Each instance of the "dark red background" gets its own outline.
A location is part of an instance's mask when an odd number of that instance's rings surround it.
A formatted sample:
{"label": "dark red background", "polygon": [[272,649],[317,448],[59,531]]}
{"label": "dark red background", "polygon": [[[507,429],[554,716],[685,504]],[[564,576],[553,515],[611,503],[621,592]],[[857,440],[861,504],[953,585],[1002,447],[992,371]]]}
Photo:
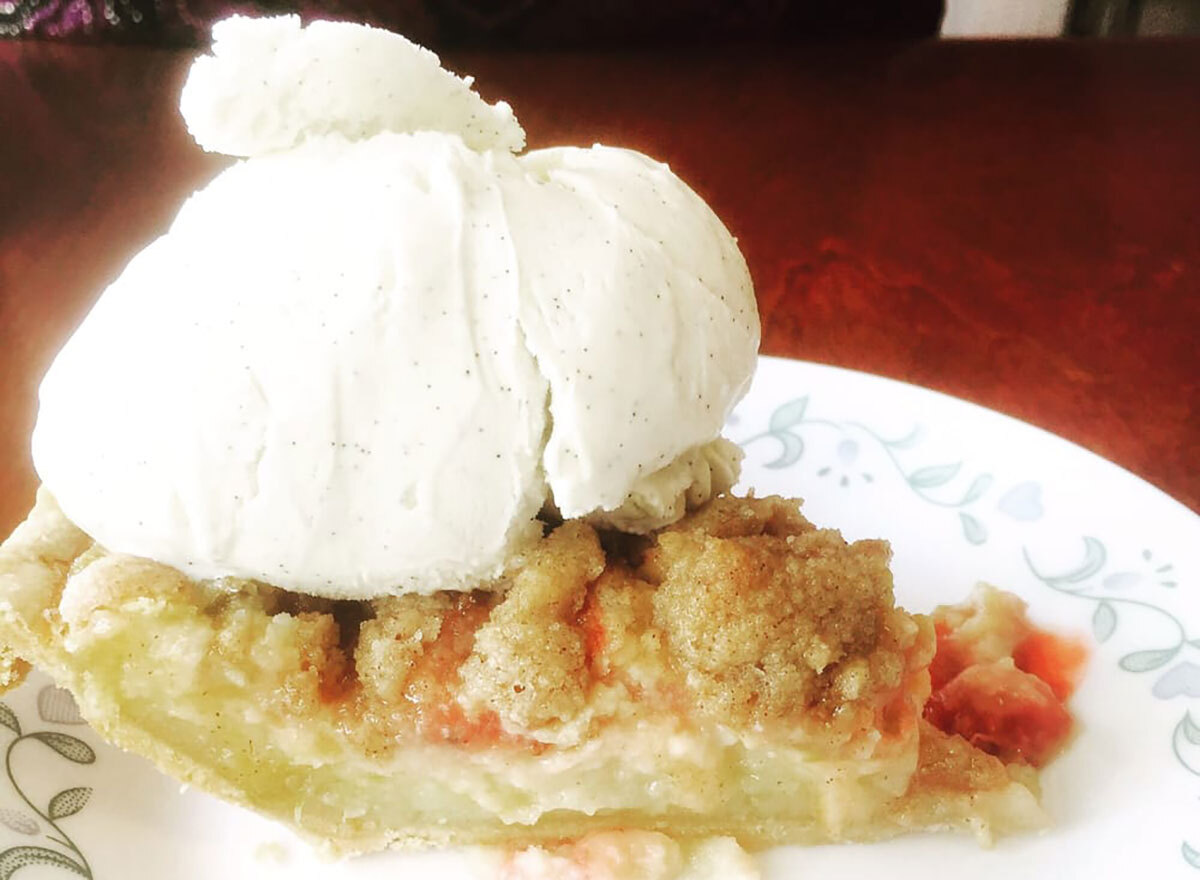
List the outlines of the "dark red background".
{"label": "dark red background", "polygon": [[[1030,421],[1107,456],[1200,510],[1200,354],[1200,101],[1200,43],[964,43],[588,53],[459,52],[446,59],[461,72],[475,73],[486,96],[510,99],[535,145],[600,141],[634,146],[667,161],[705,196],[739,237],[758,286],[766,352],[837,364],[930,386]],[[35,483],[27,451],[38,380],[57,347],[135,250],[166,226],[182,198],[224,164],[192,145],[174,108],[189,54],[175,51],[0,43],[0,437],[0,533],[14,525],[31,501]]]}

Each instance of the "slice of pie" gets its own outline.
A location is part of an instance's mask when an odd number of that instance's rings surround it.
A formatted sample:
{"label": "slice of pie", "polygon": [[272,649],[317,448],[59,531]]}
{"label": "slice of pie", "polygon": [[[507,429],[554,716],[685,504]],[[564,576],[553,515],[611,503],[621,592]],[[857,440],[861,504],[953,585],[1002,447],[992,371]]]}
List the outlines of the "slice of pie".
{"label": "slice of pie", "polygon": [[614,147],[530,149],[509,105],[488,103],[428,52],[396,35],[352,24],[233,18],[214,27],[213,55],[196,60],[180,107],[203,146],[242,158],[187,201],[169,231],[134,258],[59,354],[42,384],[32,455],[45,486],[32,513],[0,551],[0,684],[20,676],[18,657],[34,662],[74,693],[83,714],[109,741],[149,758],[175,777],[284,822],[335,853],[456,843],[537,845],[549,858],[603,863],[621,838],[666,856],[665,834],[717,859],[700,839],[728,837],[745,846],[874,839],[916,829],[965,829],[983,838],[1043,826],[1035,771],[1068,737],[1072,653],[1028,624],[1022,604],[990,588],[927,619],[895,607],[885,542],[854,542],[808,523],[795,500],[732,497],[741,453],[718,434],[753,374],[760,333],[750,272],[731,232],[666,164]]}
{"label": "slice of pie", "polygon": [[[0,638],[72,691],[84,715],[107,740],[149,758],[181,780],[273,817],[337,853],[434,844],[555,842],[609,829],[651,830],[685,838],[732,836],[745,846],[875,839],[917,829],[967,829],[982,838],[1044,826],[1033,765],[1049,759],[1071,728],[1058,694],[1022,658],[1050,679],[1046,639],[1027,623],[1021,603],[985,589],[970,606],[940,610],[935,621],[895,607],[884,541],[849,542],[806,521],[794,500],[721,496],[669,528],[641,537],[600,531],[578,520],[552,524],[497,589],[402,596],[368,601],[316,599],[243,580],[196,581],[163,564],[107,552],[71,523],[44,489],[29,517],[0,549]],[[1001,693],[1017,696],[999,723],[990,708]],[[936,697],[931,703],[931,663],[940,640]]]}

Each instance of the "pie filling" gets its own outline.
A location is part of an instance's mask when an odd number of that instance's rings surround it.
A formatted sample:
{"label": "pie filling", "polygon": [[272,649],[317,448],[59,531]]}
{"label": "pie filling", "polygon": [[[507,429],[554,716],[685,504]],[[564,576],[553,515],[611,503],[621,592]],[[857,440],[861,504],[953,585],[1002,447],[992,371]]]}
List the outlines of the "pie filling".
{"label": "pie filling", "polygon": [[1072,722],[1064,706],[1082,660],[1077,648],[1029,625],[1019,599],[982,587],[969,603],[921,617],[895,607],[885,542],[845,540],[804,520],[795,500],[723,496],[660,532],[640,537],[601,532],[580,521],[546,524],[547,536],[514,566],[501,590],[413,595],[362,602],[315,599],[244,580],[197,581],[150,560],[108,553],[67,520],[44,489],[31,515],[0,549],[0,639],[72,690],[84,715],[106,739],[151,759],[173,776],[289,824],[319,845],[339,853],[442,843],[528,844],[566,840],[609,829],[660,831],[679,837],[729,836],[747,846],[871,839],[929,827],[971,830],[982,838],[1044,826],[1035,772],[1069,737]]}

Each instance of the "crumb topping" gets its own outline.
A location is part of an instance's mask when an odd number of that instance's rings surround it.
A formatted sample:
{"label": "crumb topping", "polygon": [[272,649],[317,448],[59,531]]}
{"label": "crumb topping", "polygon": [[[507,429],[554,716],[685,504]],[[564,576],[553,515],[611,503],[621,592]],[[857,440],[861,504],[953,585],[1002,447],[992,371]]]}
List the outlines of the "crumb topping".
{"label": "crumb topping", "polygon": [[55,616],[73,650],[114,637],[118,623],[163,643],[191,645],[193,661],[179,674],[220,686],[253,680],[264,694],[263,709],[289,718],[321,716],[373,754],[414,738],[482,747],[576,741],[616,714],[671,710],[683,719],[709,717],[749,728],[778,721],[797,731],[849,734],[869,725],[886,730],[904,712],[899,702],[929,658],[931,638],[928,624],[894,607],[887,544],[877,541],[845,542],[837,532],[817,529],[801,515],[797,501],[722,496],[657,535],[624,541],[575,519],[557,526],[516,564],[505,582],[485,591],[400,596],[363,603],[302,596],[252,581],[196,581],[169,567],[78,541]]}
{"label": "crumb topping", "polygon": [[355,658],[356,670],[365,690],[385,702],[394,702],[402,697],[418,703],[422,701],[421,687],[409,687],[415,684],[417,668],[425,654],[442,634],[444,618],[455,609],[455,599],[451,594],[443,593],[429,596],[413,595],[375,601],[375,618],[365,621],[361,626]]}
{"label": "crumb topping", "polygon": [[684,525],[662,533],[645,570],[662,579],[653,595],[654,616],[702,711],[748,723],[789,716],[821,704],[832,711],[841,702],[858,700],[878,687],[897,687],[912,639],[897,639],[892,629],[894,610],[888,545],[880,541],[845,542],[837,531],[816,529],[799,514],[797,503],[778,498],[750,499],[722,497]]}
{"label": "crumb topping", "polygon": [[595,531],[583,522],[571,521],[553,531],[514,578],[511,588],[476,634],[473,652],[461,668],[462,688],[460,700],[465,707],[483,706],[497,713],[507,727],[533,732],[550,725],[569,722],[586,709],[588,680],[584,633],[575,621],[585,601],[588,585],[604,572],[605,558]]}
{"label": "crumb topping", "polygon": [[660,671],[667,666],[663,633],[654,623],[653,586],[640,578],[624,565],[616,564],[609,567],[592,587],[580,618],[589,665],[596,677],[603,681],[623,676],[633,690],[643,690],[656,684]]}

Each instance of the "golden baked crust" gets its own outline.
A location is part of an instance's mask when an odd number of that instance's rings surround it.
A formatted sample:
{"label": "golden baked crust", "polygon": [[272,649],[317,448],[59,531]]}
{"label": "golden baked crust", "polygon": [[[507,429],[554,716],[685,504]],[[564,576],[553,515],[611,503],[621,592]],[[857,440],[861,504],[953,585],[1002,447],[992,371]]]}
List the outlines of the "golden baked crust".
{"label": "golden baked crust", "polygon": [[44,490],[29,518],[0,549],[0,636],[74,692],[84,715],[106,738],[152,759],[179,778],[292,824],[338,852],[427,843],[555,840],[610,827],[641,828],[686,836],[728,834],[749,845],[869,838],[925,827],[969,827],[984,836],[1043,823],[1032,789],[997,760],[965,745],[940,749],[921,721],[934,643],[930,622],[894,607],[884,542],[850,543],[805,521],[795,500],[721,497],[657,536],[629,540],[572,520],[551,531],[495,590],[355,602],[315,599],[232,578],[200,582],[148,560],[108,553],[70,524]]}

